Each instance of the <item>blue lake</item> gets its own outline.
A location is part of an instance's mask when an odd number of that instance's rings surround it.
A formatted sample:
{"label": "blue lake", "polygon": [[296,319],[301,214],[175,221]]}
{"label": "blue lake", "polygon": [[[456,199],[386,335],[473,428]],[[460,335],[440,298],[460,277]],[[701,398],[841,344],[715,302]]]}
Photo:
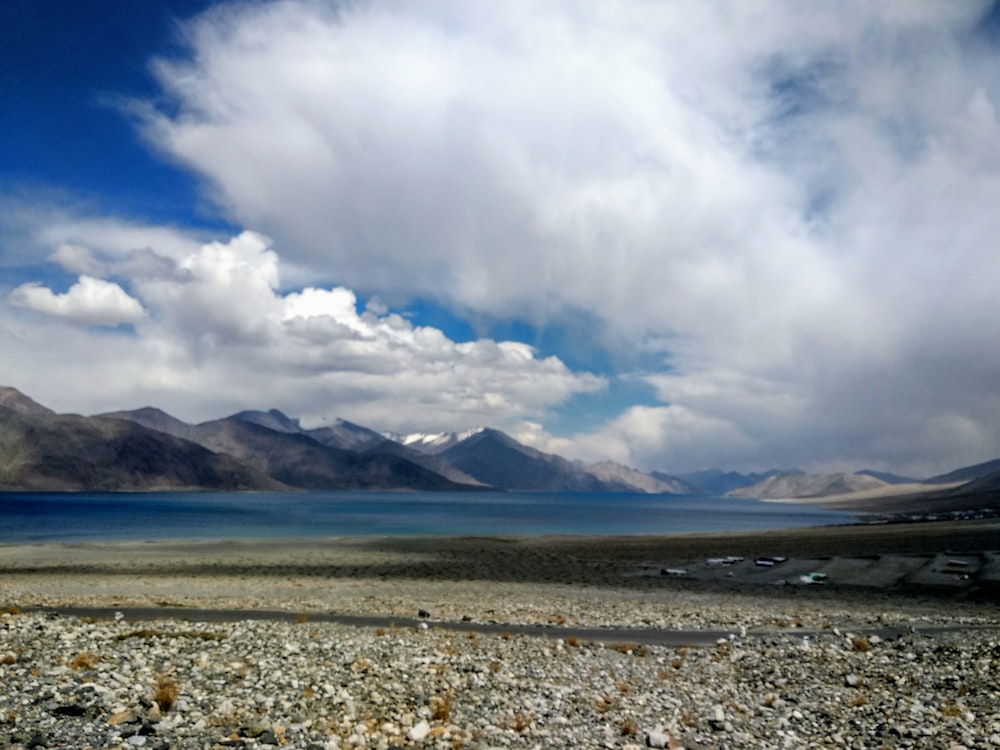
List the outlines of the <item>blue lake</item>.
{"label": "blue lake", "polygon": [[709,497],[595,493],[494,492],[445,493],[332,491],[293,493],[0,493],[0,543],[74,542],[112,540],[282,538],[354,536],[465,535],[636,535],[761,530],[852,523],[858,518],[813,506],[767,503],[755,500]]}

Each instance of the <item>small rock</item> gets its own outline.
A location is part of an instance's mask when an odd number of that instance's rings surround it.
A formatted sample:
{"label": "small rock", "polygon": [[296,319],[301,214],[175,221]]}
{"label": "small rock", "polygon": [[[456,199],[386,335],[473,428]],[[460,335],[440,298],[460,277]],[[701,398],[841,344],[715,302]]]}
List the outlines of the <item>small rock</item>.
{"label": "small rock", "polygon": [[670,736],[663,732],[658,730],[652,730],[646,734],[646,746],[653,748],[667,748],[670,742]]}
{"label": "small rock", "polygon": [[424,741],[430,732],[430,728],[429,724],[426,720],[422,720],[407,730],[406,736],[409,739],[416,742]]}
{"label": "small rock", "polygon": [[712,715],[709,720],[710,726],[716,731],[725,729],[725,724],[726,722],[724,709],[722,705],[716,704],[712,710]]}

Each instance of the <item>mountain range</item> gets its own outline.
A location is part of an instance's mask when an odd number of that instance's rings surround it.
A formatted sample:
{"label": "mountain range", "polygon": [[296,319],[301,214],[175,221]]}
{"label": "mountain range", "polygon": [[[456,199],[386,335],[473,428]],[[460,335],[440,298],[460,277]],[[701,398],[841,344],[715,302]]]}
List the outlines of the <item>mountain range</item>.
{"label": "mountain range", "polygon": [[[152,490],[275,490],[360,489],[439,491],[495,490],[609,492],[783,498],[815,498],[887,488],[916,480],[868,470],[847,474],[810,475],[794,468],[746,474],[715,469],[679,475],[642,471],[613,462],[584,463],[534,449],[497,430],[486,427],[459,433],[386,434],[339,418],[326,427],[310,428],[277,410],[240,412],[221,419],[191,425],[153,407],[88,416],[55,413],[14,388],[0,386],[0,491],[27,490],[147,491]],[[939,492],[955,494],[955,484],[967,483],[971,495],[993,492],[1000,477],[1000,459],[926,479],[923,485],[945,485]]]}
{"label": "mountain range", "polygon": [[216,420],[191,425],[153,407],[88,416],[57,414],[14,388],[0,386],[0,490],[85,490],[89,491],[363,489],[442,491],[467,490],[523,490],[688,493],[696,488],[669,475],[651,475],[613,463],[588,464],[533,449],[496,430],[485,428],[459,434],[390,436],[344,420],[310,430],[278,410],[241,412]]}

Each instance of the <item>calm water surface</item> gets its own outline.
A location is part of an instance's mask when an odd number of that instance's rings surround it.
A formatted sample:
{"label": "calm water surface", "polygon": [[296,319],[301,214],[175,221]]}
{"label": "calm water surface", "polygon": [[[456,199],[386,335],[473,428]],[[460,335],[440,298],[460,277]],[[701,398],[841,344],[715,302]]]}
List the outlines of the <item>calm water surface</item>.
{"label": "calm water surface", "polygon": [[287,493],[0,493],[0,543],[69,542],[116,540],[275,538],[348,536],[605,534],[630,535],[762,530],[849,523],[856,518],[813,506],[765,503],[749,499],[597,493],[487,492],[451,493],[335,491]]}

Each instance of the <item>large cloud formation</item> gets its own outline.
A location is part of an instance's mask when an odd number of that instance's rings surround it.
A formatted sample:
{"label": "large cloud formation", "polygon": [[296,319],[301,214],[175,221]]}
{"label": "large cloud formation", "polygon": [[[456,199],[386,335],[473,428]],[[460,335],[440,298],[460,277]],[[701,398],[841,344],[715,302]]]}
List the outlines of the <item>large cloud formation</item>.
{"label": "large cloud formation", "polygon": [[[574,394],[602,389],[603,380],[585,373],[573,373],[555,357],[538,358],[531,348],[520,343],[480,340],[456,344],[435,327],[418,326],[377,304],[360,311],[355,293],[343,287],[280,291],[279,257],[264,236],[247,231],[227,242],[213,242],[167,255],[148,249],[121,252],[93,251],[81,244],[61,244],[52,257],[73,272],[81,266],[123,279],[135,296],[129,296],[117,282],[85,276],[62,295],[36,283],[19,286],[7,298],[16,307],[65,322],[64,328],[25,315],[7,320],[4,348],[15,382],[32,382],[27,369],[38,369],[47,355],[51,366],[33,396],[60,404],[68,396],[107,409],[151,403],[199,420],[250,406],[276,405],[315,424],[339,416],[397,429],[443,429],[537,418]],[[94,335],[86,326],[111,326],[132,323],[133,330]]]}
{"label": "large cloud formation", "polygon": [[[1000,142],[998,52],[983,22],[989,3],[753,2],[504,2],[282,2],[220,5],[185,25],[188,54],[154,64],[164,99],[135,105],[145,137],[157,150],[203,177],[209,195],[233,222],[265,232],[304,278],[329,279],[397,306],[418,295],[465,314],[565,322],[584,309],[597,324],[593,335],[627,376],[645,379],[661,403],[632,407],[592,433],[555,438],[532,425],[533,441],[583,456],[611,456],[639,466],[678,470],[714,465],[759,469],[778,462],[820,469],[871,467],[924,474],[1000,454],[1000,347],[995,346],[1000,255],[991,248],[1000,232]],[[271,338],[278,320],[288,340],[327,337],[301,369],[348,361],[382,378],[357,330],[287,316],[288,310],[341,305],[343,292],[307,293],[269,300],[274,312],[248,320],[226,305],[198,308],[199,268],[192,264],[188,285],[138,282],[134,294],[179,329],[210,318],[213,332],[199,345],[244,347]],[[474,399],[477,384],[421,360],[420,378],[439,378],[458,399]],[[552,402],[594,384],[561,370]],[[461,361],[510,361],[515,353],[483,344]],[[262,296],[273,286],[260,266],[242,280]],[[396,322],[365,322],[387,346]],[[220,299],[238,303],[239,290],[217,282]],[[529,378],[546,368],[526,355]],[[525,395],[524,418],[540,404]]]}

